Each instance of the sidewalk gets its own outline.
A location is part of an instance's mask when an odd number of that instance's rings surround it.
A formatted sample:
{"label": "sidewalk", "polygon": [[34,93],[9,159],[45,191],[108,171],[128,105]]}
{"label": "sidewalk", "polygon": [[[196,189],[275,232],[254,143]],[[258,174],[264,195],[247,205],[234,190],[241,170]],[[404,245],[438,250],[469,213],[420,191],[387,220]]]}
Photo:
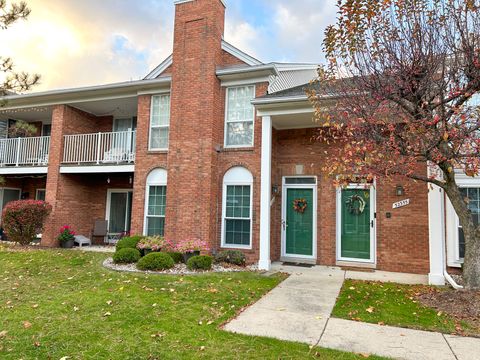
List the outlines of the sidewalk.
{"label": "sidewalk", "polygon": [[461,337],[436,333],[363,323],[333,318],[330,315],[345,278],[360,278],[364,275],[371,280],[388,280],[406,283],[424,282],[424,277],[378,272],[364,274],[326,267],[301,268],[275,265],[275,270],[291,273],[290,277],[224,327],[226,331],[250,335],[271,337],[283,340],[302,342],[323,347],[358,353],[373,354],[400,359],[423,360],[480,360],[480,339]]}

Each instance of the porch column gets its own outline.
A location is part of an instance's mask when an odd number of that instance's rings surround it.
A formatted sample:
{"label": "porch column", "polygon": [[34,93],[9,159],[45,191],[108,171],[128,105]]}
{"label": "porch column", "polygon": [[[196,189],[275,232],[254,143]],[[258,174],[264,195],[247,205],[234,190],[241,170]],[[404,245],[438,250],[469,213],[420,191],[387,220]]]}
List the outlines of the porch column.
{"label": "porch column", "polygon": [[[429,232],[429,255],[430,261],[429,284],[432,285],[445,285],[445,279],[444,275],[445,267],[445,241],[444,200],[444,191],[439,187],[428,183],[429,188],[428,195]],[[429,174],[432,171],[429,165]]]}
{"label": "porch column", "polygon": [[260,239],[259,270],[270,270],[271,265],[270,252],[270,232],[271,186],[271,167],[272,145],[272,121],[270,116],[262,116],[262,131],[261,154],[261,180],[260,225]]}

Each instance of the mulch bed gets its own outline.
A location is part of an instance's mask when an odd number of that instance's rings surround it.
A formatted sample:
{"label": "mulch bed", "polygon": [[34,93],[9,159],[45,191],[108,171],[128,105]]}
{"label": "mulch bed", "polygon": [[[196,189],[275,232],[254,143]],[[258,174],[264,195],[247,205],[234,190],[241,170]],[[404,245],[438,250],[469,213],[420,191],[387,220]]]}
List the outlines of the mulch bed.
{"label": "mulch bed", "polygon": [[[444,289],[439,289],[431,288],[426,292],[417,293],[416,295],[419,301],[424,305],[435,309],[440,312],[448,314],[459,321],[462,321],[470,325],[474,330],[474,334],[469,332],[464,334],[480,337],[480,291]],[[462,331],[462,328],[456,330]]]}

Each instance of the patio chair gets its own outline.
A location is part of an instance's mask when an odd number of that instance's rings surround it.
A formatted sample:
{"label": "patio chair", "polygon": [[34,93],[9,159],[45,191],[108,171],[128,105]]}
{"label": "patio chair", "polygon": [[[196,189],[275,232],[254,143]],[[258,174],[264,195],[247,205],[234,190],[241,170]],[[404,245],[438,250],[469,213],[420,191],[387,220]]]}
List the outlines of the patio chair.
{"label": "patio chair", "polygon": [[106,163],[119,163],[125,161],[126,155],[126,153],[124,149],[118,148],[113,148],[108,151],[107,150],[104,154],[103,162]]}
{"label": "patio chair", "polygon": [[122,237],[122,233],[110,233],[108,230],[108,221],[106,220],[100,219],[96,219],[94,224],[94,228],[92,232],[92,238],[95,237],[103,237],[105,245],[106,244],[116,244],[121,237]]}

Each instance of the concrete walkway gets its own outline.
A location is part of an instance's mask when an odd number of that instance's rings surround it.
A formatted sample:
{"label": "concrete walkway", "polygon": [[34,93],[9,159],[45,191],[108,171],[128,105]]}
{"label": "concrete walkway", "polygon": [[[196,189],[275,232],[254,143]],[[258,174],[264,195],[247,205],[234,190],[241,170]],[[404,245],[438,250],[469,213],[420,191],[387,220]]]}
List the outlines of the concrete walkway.
{"label": "concrete walkway", "polygon": [[363,323],[329,317],[345,278],[390,281],[410,284],[426,282],[424,277],[379,272],[371,273],[360,273],[341,270],[337,268],[322,267],[304,268],[275,265],[273,270],[291,273],[290,277],[224,327],[226,331],[249,335],[271,337],[283,340],[301,342],[322,347],[367,354],[374,354],[398,359],[427,360],[480,360],[480,339],[459,337],[437,333]]}

